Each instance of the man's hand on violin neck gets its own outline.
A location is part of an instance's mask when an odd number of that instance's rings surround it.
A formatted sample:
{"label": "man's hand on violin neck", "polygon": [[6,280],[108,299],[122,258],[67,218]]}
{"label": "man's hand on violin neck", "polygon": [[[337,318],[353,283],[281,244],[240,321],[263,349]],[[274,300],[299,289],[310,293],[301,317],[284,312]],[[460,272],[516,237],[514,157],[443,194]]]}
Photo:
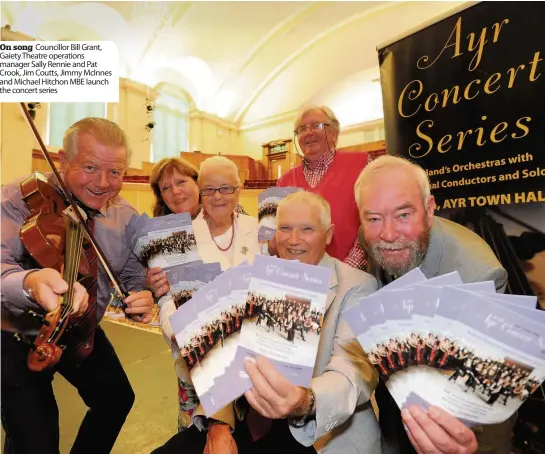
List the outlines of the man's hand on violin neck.
{"label": "man's hand on violin neck", "polygon": [[123,301],[127,306],[126,313],[133,316],[134,321],[146,323],[150,323],[152,319],[152,313],[154,302],[152,294],[149,290],[143,290],[145,291],[133,292]]}
{"label": "man's hand on violin neck", "polygon": [[[53,269],[46,268],[29,273],[25,278],[23,284],[24,290],[47,312],[52,312],[59,306],[59,296],[64,294],[68,289],[68,284],[63,279],[60,273]],[[81,316],[87,308],[89,296],[85,288],[77,282],[74,285],[74,294],[71,303],[73,306],[73,316]]]}

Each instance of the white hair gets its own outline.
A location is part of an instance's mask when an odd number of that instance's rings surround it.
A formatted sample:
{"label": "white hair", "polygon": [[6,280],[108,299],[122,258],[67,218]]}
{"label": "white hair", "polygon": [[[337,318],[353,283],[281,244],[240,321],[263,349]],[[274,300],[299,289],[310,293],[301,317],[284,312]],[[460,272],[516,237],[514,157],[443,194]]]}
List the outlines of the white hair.
{"label": "white hair", "polygon": [[201,163],[197,182],[201,185],[203,180],[203,176],[205,173],[213,171],[217,169],[222,169],[227,170],[231,172],[234,180],[236,181],[236,185],[240,187],[241,183],[238,173],[238,167],[234,162],[223,156],[213,156],[208,158]]}
{"label": "white hair", "polygon": [[339,121],[333,111],[329,107],[325,106],[307,106],[299,111],[299,112],[294,123],[294,128],[296,129],[300,126],[303,116],[309,112],[314,111],[320,111],[325,114],[328,118],[330,122],[332,129],[337,132],[337,136],[340,132],[340,125]]}
{"label": "white hair", "polygon": [[361,188],[372,176],[377,174],[384,170],[393,169],[393,168],[402,169],[413,174],[419,187],[420,187],[424,204],[426,204],[431,194],[430,185],[427,173],[422,167],[404,158],[390,155],[384,155],[374,160],[363,169],[358,177],[354,189],[356,202],[360,213],[362,209],[361,204]]}
{"label": "white hair", "polygon": [[[280,201],[277,208],[277,212],[278,214],[282,207],[286,207],[293,203],[299,203],[307,205],[312,205],[318,207],[320,210],[320,216],[323,227],[327,230],[331,225],[331,212],[329,203],[324,198],[317,194],[304,191],[299,191],[289,195]],[[277,214],[277,223],[279,218]]]}

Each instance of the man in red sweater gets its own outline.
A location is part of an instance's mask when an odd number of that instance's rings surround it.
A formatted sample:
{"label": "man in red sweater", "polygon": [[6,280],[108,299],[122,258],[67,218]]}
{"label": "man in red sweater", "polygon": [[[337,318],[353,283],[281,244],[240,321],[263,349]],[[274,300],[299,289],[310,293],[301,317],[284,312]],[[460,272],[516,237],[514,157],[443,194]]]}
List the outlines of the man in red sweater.
{"label": "man in red sweater", "polygon": [[308,108],[296,119],[294,132],[300,148],[304,156],[302,164],[289,171],[278,180],[277,186],[287,186],[298,187],[310,192],[319,194],[329,202],[331,208],[332,222],[335,226],[333,240],[326,250],[329,255],[356,268],[365,269],[367,265],[365,252],[357,240],[360,221],[354,195],[354,186],[359,174],[369,161],[368,153],[344,153],[335,151],[340,128],[339,122],[333,112],[327,106]]}

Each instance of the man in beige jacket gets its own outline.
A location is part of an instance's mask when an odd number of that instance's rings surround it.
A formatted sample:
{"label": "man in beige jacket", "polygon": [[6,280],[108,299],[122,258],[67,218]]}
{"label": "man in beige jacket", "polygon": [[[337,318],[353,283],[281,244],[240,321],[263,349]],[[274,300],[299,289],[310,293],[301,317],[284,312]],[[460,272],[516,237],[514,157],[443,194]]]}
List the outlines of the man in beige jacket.
{"label": "man in beige jacket", "polygon": [[[346,454],[381,454],[380,430],[369,400],[377,381],[377,377],[366,356],[345,321],[341,319],[344,302],[350,300],[345,297],[350,288],[357,286],[361,297],[373,293],[377,288],[376,280],[371,276],[327,255],[324,250],[334,236],[334,227],[331,223],[329,204],[319,195],[306,192],[297,192],[283,199],[278,207],[276,241],[280,258],[331,268],[332,273],[313,377],[309,388],[296,387],[283,377],[266,358],[259,357],[255,363],[246,363],[246,369],[254,387],[244,395],[251,406],[259,413],[273,420],[271,431],[277,426],[288,425],[293,436],[300,444],[309,447],[309,452],[334,452]],[[283,446],[272,436],[268,443],[277,443],[279,450]]]}

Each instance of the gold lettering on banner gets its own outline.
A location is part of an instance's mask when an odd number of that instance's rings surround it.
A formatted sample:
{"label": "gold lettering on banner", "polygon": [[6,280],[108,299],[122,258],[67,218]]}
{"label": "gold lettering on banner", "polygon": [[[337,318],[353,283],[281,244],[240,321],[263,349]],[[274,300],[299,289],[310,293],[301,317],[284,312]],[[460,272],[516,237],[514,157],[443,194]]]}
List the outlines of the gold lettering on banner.
{"label": "gold lettering on banner", "polygon": [[[427,89],[427,80],[415,78],[405,85],[398,97],[397,110],[400,117],[405,118],[415,117],[420,119],[415,121],[415,140],[409,144],[406,153],[414,159],[424,158],[433,152],[444,154],[465,148],[475,152],[490,145],[512,140],[522,139],[530,135],[532,118],[523,112],[516,114],[506,110],[507,121],[491,121],[486,111],[479,111],[475,117],[476,124],[467,124],[463,130],[441,132],[440,138],[436,131],[437,121],[431,113],[444,109],[454,109],[460,104],[474,100],[483,95],[493,96],[499,92],[519,87],[528,92],[528,85],[539,79],[543,73],[540,66],[543,62],[540,51],[532,50],[531,59],[521,64],[511,64],[496,71],[488,67],[486,71],[476,70],[484,60],[485,52],[491,45],[499,42],[501,31],[511,20],[506,18],[491,25],[466,32],[463,28],[463,17],[459,16],[456,21],[449,35],[437,55],[424,55],[417,58],[416,66],[422,70],[432,67],[442,56],[450,61],[464,54],[470,61],[463,64],[466,70],[475,74],[473,78],[460,74],[462,82],[454,83],[448,87],[434,86],[433,92]],[[507,31],[516,32],[512,25]],[[441,71],[448,71],[448,68],[441,67]],[[502,40],[507,40],[507,34]],[[454,73],[459,74],[458,68]]]}
{"label": "gold lettering on banner", "polygon": [[539,58],[540,56],[540,51],[536,51],[538,52],[535,52],[533,60],[530,62],[531,68],[529,79],[531,83],[538,79],[540,77],[541,73],[539,73],[536,77],[535,74],[538,61],[539,62],[543,61],[543,59]]}
{"label": "gold lettering on banner", "polygon": [[[531,117],[521,117],[515,123],[516,128],[515,132],[508,133],[509,123],[502,121],[492,127],[489,131],[484,126],[480,126],[474,129],[469,129],[452,134],[444,134],[436,143],[429,133],[424,130],[426,128],[429,130],[433,129],[434,121],[429,119],[424,120],[417,125],[416,130],[416,135],[420,139],[409,146],[408,154],[413,158],[418,159],[426,156],[435,149],[440,153],[446,153],[452,149],[461,150],[468,142],[480,147],[484,146],[487,142],[487,137],[494,143],[499,143],[509,136],[513,139],[521,139],[529,134],[530,129],[527,124],[532,120]],[[451,145],[456,145],[455,148],[449,144],[454,136],[457,136],[457,140]],[[486,121],[488,117],[483,115],[480,120]]]}
{"label": "gold lettering on banner", "polygon": [[500,87],[501,86],[497,86],[495,89],[491,89],[491,85],[492,85],[499,81],[501,77],[501,73],[493,73],[486,81],[484,87],[484,92],[488,94],[491,94],[496,92]]}
{"label": "gold lettering on banner", "polygon": [[398,100],[398,112],[402,117],[407,118],[415,115],[420,109],[421,105],[418,105],[417,109],[413,113],[409,114],[405,114],[402,109],[403,103],[403,99],[405,98],[405,94],[411,85],[416,84],[418,87],[418,89],[413,89],[409,91],[408,98],[409,100],[413,100],[419,97],[422,92],[423,88],[423,83],[419,80],[413,80],[406,85],[401,94]]}
{"label": "gold lettering on banner", "polygon": [[457,198],[447,198],[443,201],[442,206],[438,205],[437,204],[436,209],[447,209],[471,207],[480,206],[478,207],[489,206],[508,205],[512,203],[518,204],[542,202],[545,202],[545,193],[542,191],[529,191],[527,192],[520,192],[511,194],[507,193],[486,195],[487,196],[472,196]]}
{"label": "gold lettering on banner", "polygon": [[[432,66],[441,56],[446,49],[453,46],[455,47],[454,54],[451,58],[454,58],[462,55],[461,48],[460,50],[461,44],[462,18],[461,16],[456,23],[454,28],[438,56],[429,64],[425,65],[430,59],[427,55],[423,56],[418,60],[417,65],[418,69],[426,69]],[[450,43],[453,36],[455,37],[454,42]]]}
{"label": "gold lettering on banner", "polygon": [[[434,65],[447,49],[453,47],[454,49],[451,59],[458,57],[463,54],[462,49],[462,17],[459,17],[452,31],[440,52],[432,62],[428,63],[431,58],[427,55],[422,56],[417,62],[418,69],[427,69]],[[476,33],[470,32],[467,37],[468,41],[467,49],[470,53],[476,51],[469,64],[468,70],[473,71],[478,67],[484,54],[485,45],[489,42],[486,38],[487,34],[487,27],[482,27],[479,38],[476,38]],[[509,19],[505,19],[499,23],[492,24],[493,34],[492,43],[496,43],[499,39],[500,32],[503,25],[509,23]]]}

